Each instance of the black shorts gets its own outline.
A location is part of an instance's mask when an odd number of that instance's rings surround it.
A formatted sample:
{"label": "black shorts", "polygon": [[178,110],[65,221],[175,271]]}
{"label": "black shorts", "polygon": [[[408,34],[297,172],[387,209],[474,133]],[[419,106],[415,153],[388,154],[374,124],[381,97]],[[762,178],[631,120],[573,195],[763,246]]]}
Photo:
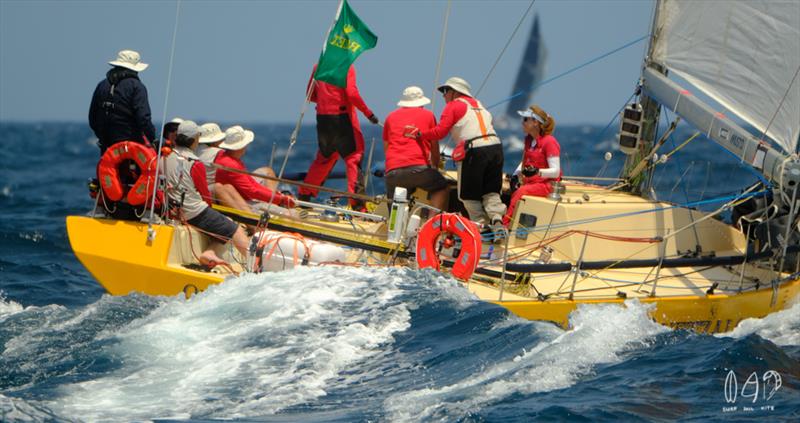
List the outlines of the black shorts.
{"label": "black shorts", "polygon": [[349,114],[329,115],[319,115],[316,116],[317,122],[317,133],[319,149],[321,153],[325,158],[330,157],[333,153],[338,152],[342,158],[346,157],[356,151],[356,143],[352,124]]}
{"label": "black shorts", "polygon": [[394,169],[386,173],[385,178],[385,182],[387,190],[387,198],[392,199],[394,194],[394,187],[402,187],[408,190],[409,198],[418,187],[430,193],[438,191],[447,187],[448,182],[437,169],[432,168],[425,166],[411,166],[401,168]]}
{"label": "black shorts", "polygon": [[210,207],[207,207],[198,215],[193,218],[188,220],[188,223],[204,231],[224,238],[227,240],[231,239],[239,227],[235,222]]}
{"label": "black shorts", "polygon": [[487,146],[474,148],[468,150],[465,158],[462,163],[460,178],[460,188],[459,197],[464,200],[474,200],[478,201],[482,200],[483,195],[490,193],[500,193],[502,187],[503,155],[503,150],[501,144]]}

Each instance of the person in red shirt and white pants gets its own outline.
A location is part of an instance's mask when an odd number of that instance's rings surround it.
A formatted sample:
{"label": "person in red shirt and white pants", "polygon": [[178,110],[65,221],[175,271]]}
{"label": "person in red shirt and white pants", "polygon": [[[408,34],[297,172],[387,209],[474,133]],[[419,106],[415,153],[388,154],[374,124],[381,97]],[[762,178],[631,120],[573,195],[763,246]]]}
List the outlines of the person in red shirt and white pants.
{"label": "person in red shirt and white pants", "polygon": [[[304,180],[306,184],[322,186],[340,156],[344,158],[349,192],[359,194],[363,194],[364,188],[361,164],[364,150],[364,142],[356,112],[356,108],[375,125],[380,122],[361,97],[356,84],[356,74],[353,66],[349,67],[345,89],[322,81],[314,81],[315,66],[307,89],[311,90],[309,100],[316,103],[318,144],[319,148]],[[298,199],[306,201],[318,195],[318,190],[302,186],[298,191]],[[357,208],[363,208],[363,202],[351,198],[350,205]]]}

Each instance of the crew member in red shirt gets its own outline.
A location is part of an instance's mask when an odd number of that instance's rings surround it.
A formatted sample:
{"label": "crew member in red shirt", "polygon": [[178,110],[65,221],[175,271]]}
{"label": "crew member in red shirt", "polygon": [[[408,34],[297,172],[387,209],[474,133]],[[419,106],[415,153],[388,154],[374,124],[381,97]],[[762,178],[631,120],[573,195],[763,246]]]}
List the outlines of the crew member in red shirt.
{"label": "crew member in red shirt", "polygon": [[524,143],[524,153],[522,162],[514,174],[522,174],[523,183],[513,194],[504,221],[507,225],[513,218],[515,207],[522,196],[546,196],[552,192],[551,182],[560,180],[562,173],[560,167],[560,146],[555,137],[551,135],[555,127],[555,120],[536,104],[527,110],[518,112],[522,119],[522,127],[526,135]]}
{"label": "crew member in red shirt", "polygon": [[388,115],[384,123],[383,135],[386,164],[385,180],[388,198],[393,198],[395,187],[405,187],[410,195],[419,187],[429,192],[432,206],[442,210],[446,203],[448,183],[438,170],[440,158],[438,141],[426,141],[413,139],[406,136],[409,131],[416,129],[427,130],[436,126],[436,119],[432,112],[423,107],[431,102],[419,87],[411,86],[404,90],[401,100],[396,104],[400,107]]}
{"label": "crew member in red shirt", "polygon": [[[216,184],[228,184],[234,187],[241,196],[249,202],[259,201],[274,204],[288,208],[293,208],[295,204],[293,198],[270,189],[256,181],[254,177],[241,173],[230,171],[219,167],[216,172]],[[215,164],[229,168],[246,171],[246,167],[241,159],[246,152],[248,146],[254,139],[254,133],[239,126],[234,126],[225,131],[225,140],[220,146],[224,151],[216,157]]]}
{"label": "crew member in red shirt", "polygon": [[470,85],[463,78],[451,77],[438,88],[447,103],[443,110],[438,125],[430,129],[418,131],[414,134],[415,138],[424,141],[437,141],[450,134],[457,143],[456,151],[460,149],[458,144],[463,143],[465,154],[461,160],[457,160],[459,197],[467,210],[470,219],[481,224],[491,223],[494,229],[502,229],[502,221],[506,208],[499,197],[502,185],[503,153],[501,142],[492,125],[492,116],[477,99],[472,97]]}
{"label": "crew member in red shirt", "polygon": [[[309,100],[316,103],[317,136],[319,149],[303,182],[313,185],[323,185],[340,155],[344,158],[349,192],[361,194],[364,189],[361,165],[364,149],[364,141],[357,116],[356,109],[360,111],[374,124],[378,124],[379,120],[367,106],[360,95],[356,83],[356,74],[353,65],[349,68],[345,89],[322,81],[314,81],[315,65],[307,89],[311,90]],[[318,190],[302,186],[298,192],[299,199],[307,201],[318,194]],[[356,208],[363,208],[363,202],[351,199],[349,204]]]}

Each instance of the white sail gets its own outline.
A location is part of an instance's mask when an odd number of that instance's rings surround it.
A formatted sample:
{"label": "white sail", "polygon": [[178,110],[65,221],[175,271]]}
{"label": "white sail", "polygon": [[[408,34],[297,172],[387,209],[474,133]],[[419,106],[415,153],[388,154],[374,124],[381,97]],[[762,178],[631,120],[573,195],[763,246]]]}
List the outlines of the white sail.
{"label": "white sail", "polygon": [[774,140],[789,153],[795,152],[800,131],[800,0],[718,0],[662,0],[658,9],[652,58],[722,105],[731,112]]}

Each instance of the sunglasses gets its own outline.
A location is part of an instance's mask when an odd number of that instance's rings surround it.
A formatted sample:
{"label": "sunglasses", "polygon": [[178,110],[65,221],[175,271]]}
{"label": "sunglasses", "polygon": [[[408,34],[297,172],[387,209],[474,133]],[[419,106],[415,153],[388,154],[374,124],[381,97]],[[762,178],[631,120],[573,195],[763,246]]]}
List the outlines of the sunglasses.
{"label": "sunglasses", "polygon": [[523,122],[533,121],[538,122],[538,120],[532,117],[523,117]]}
{"label": "sunglasses", "polygon": [[452,90],[448,87],[444,87],[440,90],[443,95],[446,95],[447,93],[451,91]]}

